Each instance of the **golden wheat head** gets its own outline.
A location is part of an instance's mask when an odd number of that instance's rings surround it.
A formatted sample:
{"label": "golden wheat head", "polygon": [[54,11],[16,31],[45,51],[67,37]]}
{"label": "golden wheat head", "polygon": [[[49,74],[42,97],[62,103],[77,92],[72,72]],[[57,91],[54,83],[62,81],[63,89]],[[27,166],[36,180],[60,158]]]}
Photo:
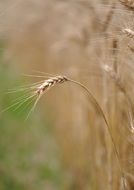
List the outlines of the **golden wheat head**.
{"label": "golden wheat head", "polygon": [[64,83],[64,82],[68,80],[65,76],[55,76],[57,77],[52,77],[46,80],[39,86],[37,88],[35,92],[37,95],[42,95],[45,91],[50,89],[52,87],[58,84]]}

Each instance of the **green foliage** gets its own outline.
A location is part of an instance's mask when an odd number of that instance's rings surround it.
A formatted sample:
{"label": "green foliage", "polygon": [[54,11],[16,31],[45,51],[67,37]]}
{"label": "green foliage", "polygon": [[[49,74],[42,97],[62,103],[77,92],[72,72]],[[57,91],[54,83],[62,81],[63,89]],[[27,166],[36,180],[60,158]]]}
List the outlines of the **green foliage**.
{"label": "green foliage", "polygon": [[[50,187],[54,187],[54,189],[60,189],[62,182],[62,177],[63,175],[60,169],[59,160],[57,152],[57,148],[56,143],[53,136],[53,123],[51,117],[47,113],[47,109],[42,117],[38,110],[30,116],[29,120],[25,121],[25,118],[29,110],[28,108],[25,108],[25,104],[19,108],[15,110],[15,107],[11,108],[0,114],[0,190],[26,190],[30,189],[34,190],[38,189],[43,190],[45,185],[46,189]],[[23,95],[23,92],[16,93],[6,94],[7,90],[23,84],[23,81],[21,81],[15,72],[7,66],[1,63],[0,68],[0,84],[1,88],[0,99],[0,112],[11,105],[12,105],[14,100]]]}

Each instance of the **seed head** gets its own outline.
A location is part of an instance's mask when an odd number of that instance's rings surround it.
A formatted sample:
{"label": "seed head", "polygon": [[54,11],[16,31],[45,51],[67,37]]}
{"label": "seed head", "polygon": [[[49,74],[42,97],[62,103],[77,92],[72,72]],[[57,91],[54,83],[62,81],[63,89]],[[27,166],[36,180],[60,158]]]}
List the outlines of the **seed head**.
{"label": "seed head", "polygon": [[134,38],[134,31],[128,28],[126,28],[121,31],[129,37],[132,38]]}
{"label": "seed head", "polygon": [[57,77],[52,77],[46,80],[39,86],[38,86],[36,91],[35,92],[36,94],[41,95],[47,90],[49,90],[49,89],[57,84],[60,84],[67,81],[68,79],[64,76],[55,76]]}

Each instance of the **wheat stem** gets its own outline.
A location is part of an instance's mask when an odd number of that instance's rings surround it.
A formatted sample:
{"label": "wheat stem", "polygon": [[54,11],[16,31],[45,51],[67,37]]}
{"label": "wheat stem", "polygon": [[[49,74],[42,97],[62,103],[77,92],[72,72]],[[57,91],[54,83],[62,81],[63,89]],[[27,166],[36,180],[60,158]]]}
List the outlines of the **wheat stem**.
{"label": "wheat stem", "polygon": [[89,90],[86,86],[81,83],[71,79],[67,78],[67,80],[73,83],[78,85],[86,91],[90,99],[94,104],[99,112],[102,116],[107,127],[108,131],[109,134],[112,142],[113,146],[118,162],[118,163],[120,170],[123,181],[123,186],[124,190],[125,190],[125,177],[123,169],[119,155],[114,139],[112,134],[110,125],[106,117],[104,112],[96,99]]}
{"label": "wheat stem", "polygon": [[[70,82],[75,84],[79,86],[86,91],[90,100],[96,107],[99,112],[102,116],[107,127],[108,131],[109,134],[112,142],[115,153],[118,161],[120,170],[123,180],[123,186],[125,190],[124,173],[123,168],[121,163],[118,151],[116,147],[116,146],[111,130],[110,125],[106,117],[104,112],[96,99],[89,90],[86,86],[81,83],[71,79],[64,76],[55,76],[57,77],[52,77],[44,81],[37,89],[34,93],[38,95],[38,97],[33,107],[35,107],[36,104],[42,95],[48,90],[52,87],[56,85],[56,84],[60,84],[66,82]],[[33,111],[33,108],[32,109]],[[31,114],[31,111],[30,112]]]}
{"label": "wheat stem", "polygon": [[134,1],[132,0],[119,0],[121,4],[122,4],[128,9],[134,11]]}
{"label": "wheat stem", "polygon": [[128,108],[128,115],[130,123],[130,128],[132,133],[134,132],[134,128],[133,113],[133,108],[131,102],[131,100],[127,92],[125,87],[122,83],[120,78],[114,71],[114,70],[107,65],[105,65],[104,69],[115,82],[118,87],[120,90],[124,95],[124,96],[126,99],[128,106],[129,110]]}

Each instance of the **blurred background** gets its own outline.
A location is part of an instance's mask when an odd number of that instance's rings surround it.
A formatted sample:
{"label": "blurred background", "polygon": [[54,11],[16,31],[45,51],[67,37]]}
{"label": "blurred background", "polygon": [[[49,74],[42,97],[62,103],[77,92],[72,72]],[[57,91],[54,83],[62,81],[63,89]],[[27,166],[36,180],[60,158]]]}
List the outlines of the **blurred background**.
{"label": "blurred background", "polygon": [[[37,75],[50,76],[45,73],[65,75],[84,84],[98,101],[104,112],[110,125],[114,141],[119,154],[120,162],[125,173],[126,183],[126,189],[134,190],[134,136],[132,132],[128,115],[130,109],[133,117],[134,78],[133,51],[134,44],[133,40],[123,34],[122,29],[126,27],[133,29],[133,12],[125,7],[120,1],[112,0],[37,0],[1,0],[0,3],[0,190],[92,190],[122,190],[122,179],[119,165],[112,142],[105,123],[102,116],[81,88],[74,84],[69,83],[65,83],[52,89],[41,98],[33,113],[25,120],[33,103],[29,101],[23,102],[30,94],[22,89],[24,85],[31,85],[36,82],[43,80],[43,78],[36,77]],[[106,65],[113,69],[114,73],[117,77],[114,78],[102,68]],[[126,92],[127,96],[121,91],[120,85],[116,79],[119,77]],[[31,77],[27,77],[22,74],[36,75]],[[12,89],[16,93],[6,93]]]}

